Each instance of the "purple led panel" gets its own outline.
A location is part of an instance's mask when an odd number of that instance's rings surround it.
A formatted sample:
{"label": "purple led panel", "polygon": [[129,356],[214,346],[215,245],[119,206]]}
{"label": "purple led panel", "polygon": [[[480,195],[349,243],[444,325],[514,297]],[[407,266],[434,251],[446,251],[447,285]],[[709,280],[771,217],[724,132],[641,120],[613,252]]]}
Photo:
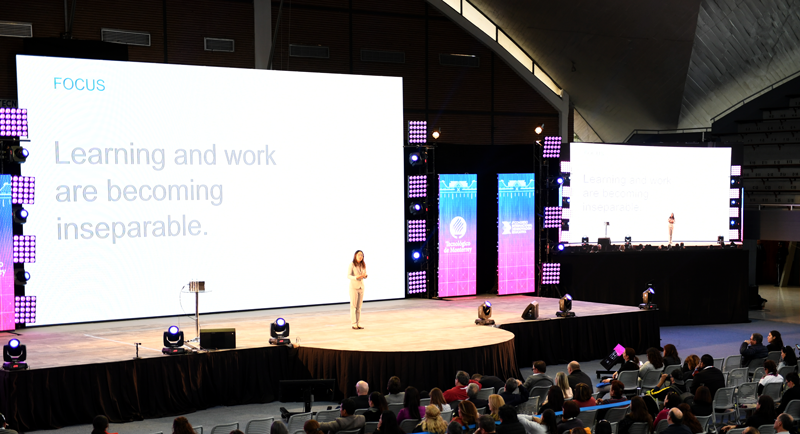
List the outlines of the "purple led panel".
{"label": "purple led panel", "polygon": [[560,280],[560,263],[542,263],[542,284],[546,285],[551,284],[559,284]]}
{"label": "purple led panel", "polygon": [[27,109],[11,108],[0,108],[0,136],[7,137],[27,137],[28,135]]}
{"label": "purple led panel", "polygon": [[35,177],[18,176],[11,176],[11,184],[12,204],[34,204],[35,194]]}
{"label": "purple led panel", "polygon": [[741,166],[739,165],[735,165],[731,166],[731,176],[741,176]]}
{"label": "purple led panel", "polygon": [[408,177],[408,198],[422,198],[427,196],[427,175],[416,175]]}
{"label": "purple led panel", "polygon": [[408,242],[424,242],[426,239],[426,220],[407,220],[408,234]]}
{"label": "purple led panel", "polygon": [[14,235],[13,246],[14,263],[35,263],[36,236]]}
{"label": "purple led panel", "polygon": [[571,173],[571,163],[568,161],[561,161],[560,164],[562,173]]}
{"label": "purple led panel", "polygon": [[31,324],[36,322],[36,296],[15,296],[15,317],[14,322],[17,324]]}
{"label": "purple led panel", "polygon": [[416,271],[407,273],[408,275],[408,293],[411,294],[423,293],[427,291],[426,271]]}
{"label": "purple led panel", "polygon": [[408,144],[422,144],[426,143],[427,131],[427,121],[408,121]]}
{"label": "purple led panel", "polygon": [[545,136],[543,144],[543,158],[560,158],[561,141],[562,141],[561,137],[551,136]]}
{"label": "purple led panel", "polygon": [[545,211],[544,228],[560,228],[562,223],[562,207],[545,207]]}
{"label": "purple led panel", "polygon": [[738,188],[733,188],[731,189],[730,190],[730,199],[739,199],[740,197],[740,192]]}

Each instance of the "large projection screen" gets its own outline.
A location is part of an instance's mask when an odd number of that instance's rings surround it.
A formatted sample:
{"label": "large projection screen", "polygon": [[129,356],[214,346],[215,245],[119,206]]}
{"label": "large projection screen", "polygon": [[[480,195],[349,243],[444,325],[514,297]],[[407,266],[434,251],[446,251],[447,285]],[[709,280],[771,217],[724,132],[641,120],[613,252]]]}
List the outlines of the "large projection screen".
{"label": "large projection screen", "polygon": [[17,56],[19,106],[29,110],[30,155],[22,174],[36,177],[36,199],[23,232],[37,236],[37,263],[26,265],[32,276],[25,293],[38,296],[37,325],[176,315],[194,311],[193,296],[179,292],[188,281],[205,280],[208,292],[200,297],[201,313],[349,302],[347,267],[357,249],[364,250],[369,273],[365,300],[403,298],[404,290],[403,152],[402,85],[401,78],[326,74]]}
{"label": "large projection screen", "polygon": [[731,148],[723,148],[618,145],[589,143],[570,143],[570,242],[576,242],[586,235],[592,243],[607,235],[613,243],[624,242],[625,236],[631,236],[633,244],[653,242],[667,242],[669,238],[669,216],[674,213],[673,242],[716,242],[718,235],[729,241],[729,216]]}

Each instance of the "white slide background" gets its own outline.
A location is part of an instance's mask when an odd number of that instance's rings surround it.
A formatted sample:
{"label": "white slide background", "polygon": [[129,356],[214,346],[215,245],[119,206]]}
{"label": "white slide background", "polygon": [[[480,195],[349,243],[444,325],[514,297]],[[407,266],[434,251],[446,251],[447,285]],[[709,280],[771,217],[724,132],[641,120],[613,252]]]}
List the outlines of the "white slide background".
{"label": "white slide background", "polygon": [[624,242],[624,236],[631,236],[633,244],[648,242],[666,242],[668,238],[668,219],[671,213],[676,214],[672,242],[715,241],[720,234],[728,241],[729,225],[729,204],[731,148],[700,148],[570,143],[570,178],[571,193],[570,204],[570,242],[578,242],[584,236],[588,236],[591,242],[596,242],[597,238],[605,236],[605,222],[609,222],[608,235],[613,242]]}
{"label": "white slide background", "polygon": [[[23,167],[23,175],[36,177],[36,199],[23,232],[37,236],[37,263],[25,265],[32,275],[25,292],[38,297],[37,325],[174,315],[194,311],[193,296],[179,293],[189,280],[205,280],[208,292],[200,296],[201,313],[344,302],[349,301],[347,267],[356,249],[363,249],[369,272],[365,300],[400,298],[404,297],[404,217],[402,82],[401,78],[324,74],[17,56],[19,107],[29,109],[30,157]],[[199,185],[218,186],[222,199],[143,200],[139,195],[140,186]],[[198,235],[155,236],[153,222],[135,238],[135,222],[183,220],[200,223]],[[163,149],[164,164],[136,164],[115,163],[113,150],[106,165],[105,148],[144,149],[153,156]],[[114,240],[109,230],[85,239],[86,231],[59,240],[59,223],[89,223],[94,230],[101,221],[126,234]],[[261,158],[261,164],[229,164],[225,153],[249,151]],[[72,160],[75,148],[103,150],[103,164],[81,163],[80,149]],[[200,149],[208,160],[185,165],[176,160],[181,150]],[[132,184],[137,193],[110,202],[108,181],[121,188]],[[83,199],[86,186],[94,186],[98,194],[92,203]],[[92,83],[94,90],[77,90],[73,83],[79,78]],[[209,151],[216,147],[216,164]]]}

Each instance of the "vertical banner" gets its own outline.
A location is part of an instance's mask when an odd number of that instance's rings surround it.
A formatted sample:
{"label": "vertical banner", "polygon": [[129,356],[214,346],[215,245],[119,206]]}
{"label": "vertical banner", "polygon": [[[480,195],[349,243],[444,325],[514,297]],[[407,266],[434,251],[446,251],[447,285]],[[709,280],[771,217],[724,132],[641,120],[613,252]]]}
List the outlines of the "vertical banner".
{"label": "vertical banner", "polygon": [[14,279],[13,244],[12,209],[11,199],[12,195],[11,186],[11,175],[0,175],[0,211],[0,331],[15,330],[14,313]]}
{"label": "vertical banner", "polygon": [[535,215],[535,185],[533,172],[522,174],[498,174],[498,293],[502,295],[535,292],[536,272],[535,252],[536,248]]}
{"label": "vertical banner", "polygon": [[438,292],[438,297],[476,295],[476,249],[477,197],[477,174],[462,174],[460,175],[439,175],[439,264],[438,271],[439,275]]}

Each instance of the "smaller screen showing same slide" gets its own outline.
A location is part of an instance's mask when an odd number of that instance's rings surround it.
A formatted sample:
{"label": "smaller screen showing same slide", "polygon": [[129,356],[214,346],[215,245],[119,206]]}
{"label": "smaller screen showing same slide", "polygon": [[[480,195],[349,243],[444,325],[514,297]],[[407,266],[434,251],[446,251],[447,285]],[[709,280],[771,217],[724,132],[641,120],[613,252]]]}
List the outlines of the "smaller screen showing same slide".
{"label": "smaller screen showing same slide", "polygon": [[473,174],[446,175],[441,174],[439,178],[439,266],[438,293],[439,297],[471,295],[476,295],[476,250],[477,218],[477,175]]}
{"label": "smaller screen showing same slide", "polygon": [[531,173],[521,174],[498,174],[498,291],[499,295],[526,293],[534,292],[536,284],[535,229],[536,222],[535,211],[535,174]]}

